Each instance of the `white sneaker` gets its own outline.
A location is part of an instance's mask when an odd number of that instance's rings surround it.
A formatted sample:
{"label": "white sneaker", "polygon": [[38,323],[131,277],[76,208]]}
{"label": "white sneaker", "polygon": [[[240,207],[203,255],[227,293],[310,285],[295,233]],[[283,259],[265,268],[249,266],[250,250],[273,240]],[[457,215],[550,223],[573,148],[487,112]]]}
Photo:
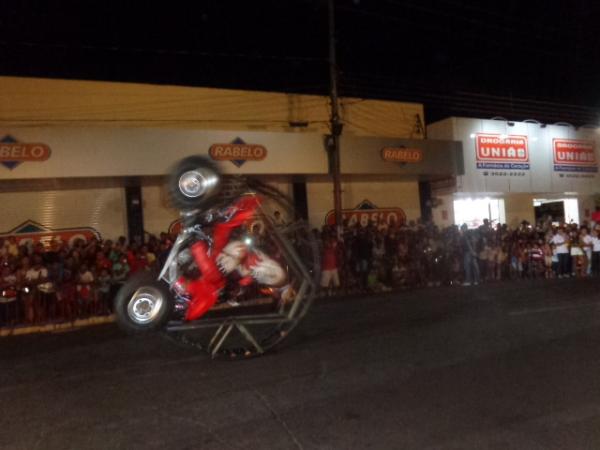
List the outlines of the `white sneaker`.
{"label": "white sneaker", "polygon": [[471,286],[471,283],[469,282],[464,282],[463,281],[462,286]]}

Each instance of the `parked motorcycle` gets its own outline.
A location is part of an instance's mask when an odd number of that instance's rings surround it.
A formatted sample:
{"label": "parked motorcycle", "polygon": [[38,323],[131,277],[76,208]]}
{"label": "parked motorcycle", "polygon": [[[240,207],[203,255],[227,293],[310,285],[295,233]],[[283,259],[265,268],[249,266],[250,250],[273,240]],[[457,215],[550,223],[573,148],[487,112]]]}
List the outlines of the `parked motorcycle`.
{"label": "parked motorcycle", "polygon": [[[184,159],[172,169],[167,184],[172,204],[181,212],[181,229],[159,273],[143,272],[134,274],[119,291],[115,299],[115,311],[118,324],[125,330],[132,333],[159,331],[178,342],[207,351],[211,356],[246,357],[262,354],[284,340],[307,312],[316,293],[319,262],[316,242],[305,221],[298,218],[290,201],[276,189],[253,179],[233,178],[226,184],[216,165],[204,157],[195,156]],[[275,223],[274,216],[287,217]]]}

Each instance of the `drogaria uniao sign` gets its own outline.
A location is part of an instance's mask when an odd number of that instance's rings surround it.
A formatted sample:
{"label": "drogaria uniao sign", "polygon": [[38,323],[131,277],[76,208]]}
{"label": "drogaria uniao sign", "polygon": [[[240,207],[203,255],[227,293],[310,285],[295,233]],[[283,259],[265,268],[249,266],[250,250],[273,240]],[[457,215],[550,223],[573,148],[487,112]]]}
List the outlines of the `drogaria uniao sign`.
{"label": "drogaria uniao sign", "polygon": [[598,168],[595,153],[595,145],[593,141],[565,139],[554,138],[553,141],[553,156],[554,170],[560,172],[597,172]]}
{"label": "drogaria uniao sign", "polygon": [[527,136],[479,133],[475,135],[476,143],[476,167],[479,169],[497,169],[520,170],[529,170],[530,166],[529,162],[528,143]]}

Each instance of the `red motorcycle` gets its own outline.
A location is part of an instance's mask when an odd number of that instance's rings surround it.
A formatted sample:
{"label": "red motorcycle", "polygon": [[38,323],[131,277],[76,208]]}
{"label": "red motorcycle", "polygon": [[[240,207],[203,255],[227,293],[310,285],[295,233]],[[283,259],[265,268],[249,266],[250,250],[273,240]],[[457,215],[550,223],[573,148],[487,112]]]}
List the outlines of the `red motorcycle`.
{"label": "red motorcycle", "polygon": [[316,242],[305,222],[296,216],[289,200],[276,189],[251,179],[231,178],[227,190],[223,188],[223,178],[214,164],[203,157],[190,157],[181,161],[171,172],[168,182],[171,203],[181,211],[181,229],[158,274],[143,272],[135,274],[119,291],[115,299],[115,310],[118,324],[128,332],[162,331],[179,342],[208,351],[211,356],[225,355],[232,357],[262,354],[285,339],[306,313],[316,293],[319,264]]}

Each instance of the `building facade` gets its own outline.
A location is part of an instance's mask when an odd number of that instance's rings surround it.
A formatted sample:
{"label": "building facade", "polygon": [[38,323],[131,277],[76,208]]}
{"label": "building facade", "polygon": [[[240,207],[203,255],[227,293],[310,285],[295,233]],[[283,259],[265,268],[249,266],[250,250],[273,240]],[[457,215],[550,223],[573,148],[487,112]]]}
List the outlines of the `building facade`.
{"label": "building facade", "polygon": [[[311,227],[319,228],[332,218],[333,193],[325,141],[328,133],[328,101],[327,97],[181,87],[16,78],[4,77],[0,83],[0,91],[6,100],[0,107],[0,235],[14,234],[34,239],[58,232],[71,237],[91,233],[110,239],[131,233],[133,221],[147,233],[157,234],[170,228],[179,212],[169,207],[164,187],[164,176],[176,161],[190,155],[204,155],[217,161],[226,176],[241,175],[259,177],[304,205]],[[460,143],[425,141],[422,126],[422,105],[343,98],[341,107],[344,132],[341,146],[343,210],[349,221],[416,220],[422,215],[420,185],[425,180],[448,178],[462,173]]]}
{"label": "building facade", "polygon": [[485,217],[495,223],[506,223],[515,226],[524,220],[532,224],[540,220],[580,223],[590,219],[597,206],[597,197],[600,192],[600,179],[598,173],[598,145],[600,136],[595,128],[576,128],[567,124],[548,125],[533,121],[523,122],[512,122],[505,120],[489,120],[454,117],[432,124],[428,126],[428,136],[435,139],[451,139],[462,142],[465,174],[433,186],[437,202],[433,215],[436,222],[441,225],[466,223],[470,226],[478,226]]}

